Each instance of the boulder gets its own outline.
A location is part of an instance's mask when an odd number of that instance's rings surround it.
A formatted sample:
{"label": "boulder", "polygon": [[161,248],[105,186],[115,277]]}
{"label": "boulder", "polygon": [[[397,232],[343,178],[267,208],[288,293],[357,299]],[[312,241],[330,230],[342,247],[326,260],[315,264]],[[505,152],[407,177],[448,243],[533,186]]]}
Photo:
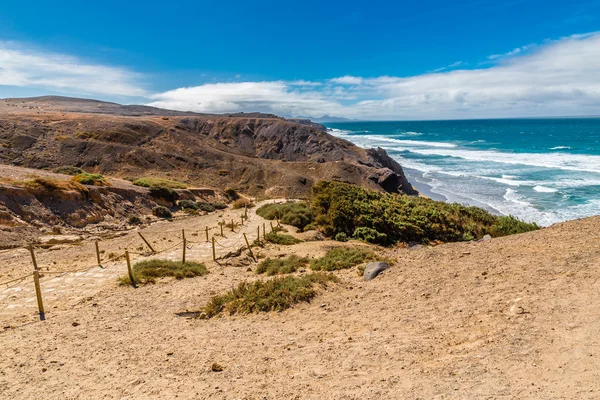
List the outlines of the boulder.
{"label": "boulder", "polygon": [[479,241],[485,242],[483,241],[488,241],[492,239],[491,235],[487,234],[485,235],[484,235],[482,239]]}
{"label": "boulder", "polygon": [[81,242],[84,239],[80,236],[76,235],[53,235],[51,236],[42,236],[40,239],[40,245],[43,247],[51,247],[55,245],[62,244],[72,244]]}
{"label": "boulder", "polygon": [[382,272],[387,269],[390,268],[390,265],[384,262],[373,262],[368,264],[365,268],[363,275],[363,279],[366,281],[370,281],[376,277]]}

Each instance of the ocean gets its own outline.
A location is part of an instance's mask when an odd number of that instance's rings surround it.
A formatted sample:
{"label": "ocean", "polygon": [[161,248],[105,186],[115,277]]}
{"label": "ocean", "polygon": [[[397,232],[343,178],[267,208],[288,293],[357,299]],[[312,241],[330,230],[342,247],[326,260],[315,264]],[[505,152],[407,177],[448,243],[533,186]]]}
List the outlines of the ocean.
{"label": "ocean", "polygon": [[435,199],[478,206],[498,214],[510,215],[545,226],[558,222],[600,214],[600,118],[562,118],[558,119],[515,119],[447,121],[361,122],[327,123],[333,135],[346,139],[364,148],[382,147],[402,165],[409,180],[414,183],[416,188]]}

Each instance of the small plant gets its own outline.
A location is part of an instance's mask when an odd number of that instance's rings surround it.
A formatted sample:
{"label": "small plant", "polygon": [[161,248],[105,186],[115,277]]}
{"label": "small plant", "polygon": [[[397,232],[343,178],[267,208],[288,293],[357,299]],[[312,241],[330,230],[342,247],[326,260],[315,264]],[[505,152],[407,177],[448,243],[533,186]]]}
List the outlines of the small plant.
{"label": "small plant", "polygon": [[179,198],[179,194],[175,190],[165,187],[160,187],[154,186],[149,188],[149,195],[156,199],[161,199],[165,201],[173,203]]}
{"label": "small plant", "polygon": [[142,221],[140,217],[136,215],[131,215],[128,219],[128,223],[131,225],[138,225],[142,223]]}
{"label": "small plant", "polygon": [[375,259],[375,254],[369,251],[358,248],[352,248],[338,247],[331,250],[322,258],[316,259],[311,262],[311,269],[323,271],[331,271],[351,268],[361,263]]}
{"label": "small plant", "polygon": [[348,240],[348,239],[347,235],[343,232],[340,232],[336,234],[335,239],[337,241],[343,242],[347,242]]}
{"label": "small plant", "polygon": [[249,199],[245,197],[241,197],[233,203],[232,206],[233,209],[238,209],[243,208],[245,207],[250,208],[254,207],[254,203]]}
{"label": "small plant", "polygon": [[49,191],[64,191],[75,190],[85,195],[89,193],[89,189],[79,183],[71,180],[66,181],[53,178],[43,177],[35,177],[33,179],[21,182],[12,182],[15,184],[31,189],[37,190],[41,189]]}
{"label": "small plant", "polygon": [[167,208],[163,206],[159,206],[157,207],[156,207],[152,210],[154,215],[159,218],[167,219],[171,219],[172,215],[171,211]]}
{"label": "small plant", "polygon": [[187,185],[184,183],[172,180],[162,178],[146,177],[142,177],[144,178],[139,178],[133,181],[134,185],[145,187],[159,187],[173,189],[186,189]]}
{"label": "small plant", "polygon": [[222,169],[217,172],[219,176],[225,176],[229,175],[229,171],[227,170]]}
{"label": "small plant", "polygon": [[329,282],[336,282],[337,280],[333,275],[322,273],[313,273],[299,277],[293,276],[279,277],[264,281],[242,282],[236,287],[222,295],[212,297],[203,310],[205,317],[210,318],[222,312],[226,312],[231,315],[236,313],[245,314],[257,312],[282,311],[300,302],[308,302],[317,295],[316,286],[326,287]]}
{"label": "small plant", "polygon": [[75,176],[76,175],[82,174],[85,172],[82,168],[73,166],[62,166],[57,168],[53,171],[56,173]]}
{"label": "small plant", "polygon": [[195,201],[189,200],[182,200],[178,202],[178,206],[183,210],[197,210],[199,209],[199,205]]}
{"label": "small plant", "polygon": [[220,210],[228,208],[228,207],[225,203],[217,202],[215,203],[209,203],[211,206],[217,210]]}
{"label": "small plant", "polygon": [[258,274],[265,274],[269,276],[281,274],[289,274],[295,272],[300,268],[304,267],[308,264],[310,260],[304,257],[300,257],[296,255],[291,255],[287,258],[283,259],[274,259],[268,258],[261,262],[257,267],[255,272]]}
{"label": "small plant", "polygon": [[257,209],[257,214],[268,220],[279,220],[284,224],[291,225],[301,229],[303,229],[313,221],[313,215],[308,204],[304,202],[287,202],[289,203],[277,204],[266,204]]}
{"label": "small plant", "polygon": [[[204,264],[189,262],[184,263],[175,261],[154,259],[136,263],[133,267],[132,270],[135,281],[142,284],[155,283],[157,278],[169,277],[173,277],[178,280],[186,278],[190,278],[205,275],[209,273]],[[128,276],[124,276],[118,279],[121,284],[127,285],[132,284]]]}
{"label": "small plant", "polygon": [[231,188],[228,188],[224,190],[226,195],[231,201],[237,200],[241,197],[240,196],[235,189]]}
{"label": "small plant", "polygon": [[275,233],[276,232],[273,232],[266,234],[266,240],[270,242],[275,244],[286,245],[291,245],[296,244],[301,242],[301,240],[297,239],[290,235]]}
{"label": "small plant", "polygon": [[102,186],[107,186],[108,184],[105,178],[102,174],[91,174],[84,172],[83,173],[76,175],[71,178],[74,181],[85,185]]}

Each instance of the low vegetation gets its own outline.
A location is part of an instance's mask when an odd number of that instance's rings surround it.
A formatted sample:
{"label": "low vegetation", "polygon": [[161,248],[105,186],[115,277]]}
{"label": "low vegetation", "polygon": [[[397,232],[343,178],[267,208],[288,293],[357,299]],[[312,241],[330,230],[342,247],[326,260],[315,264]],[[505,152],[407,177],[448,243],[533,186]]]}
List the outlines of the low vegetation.
{"label": "low vegetation", "polygon": [[156,199],[161,199],[168,202],[173,203],[179,199],[179,194],[175,190],[165,187],[153,186],[149,188],[149,195]]}
{"label": "low vegetation", "polygon": [[57,168],[53,171],[56,173],[75,176],[76,175],[82,174],[85,172],[82,168],[73,166],[62,166]]}
{"label": "low vegetation", "polygon": [[[149,260],[136,263],[132,268],[133,276],[136,283],[142,284],[155,283],[157,279],[167,277],[173,277],[176,279],[190,278],[205,275],[209,273],[204,264],[189,262],[184,263],[175,261],[154,259],[156,260]],[[126,285],[132,284],[128,276],[119,278],[119,283]]]}
{"label": "low vegetation", "polygon": [[294,276],[278,277],[264,281],[244,282],[224,294],[212,297],[203,310],[205,316],[209,318],[224,312],[231,315],[236,313],[245,314],[258,312],[281,311],[287,309],[300,302],[308,302],[317,295],[316,286],[326,287],[328,283],[338,281],[334,276],[324,273],[314,273],[298,277]]}
{"label": "low vegetation", "polygon": [[101,174],[92,174],[84,172],[79,174],[72,177],[71,179],[76,182],[86,185],[101,186],[107,186],[108,184],[105,177]]}
{"label": "low vegetation", "polygon": [[264,274],[268,276],[283,274],[289,274],[295,272],[299,269],[308,265],[310,260],[304,257],[300,257],[296,255],[291,255],[286,258],[279,258],[275,259],[267,258],[258,265],[255,272],[258,274]]}
{"label": "low vegetation", "polygon": [[501,236],[540,229],[536,224],[526,223],[511,216],[505,217],[495,216],[480,208],[435,201],[425,198],[379,192],[340,182],[323,181],[316,184],[313,188],[312,210],[315,217],[315,223],[326,235],[343,240],[351,238],[382,245],[389,245],[399,242],[421,242],[426,243],[434,241],[450,242],[476,239],[488,234],[495,236]]}
{"label": "low vegetation", "polygon": [[89,190],[81,184],[72,180],[66,180],[68,181],[47,177],[35,177],[31,179],[23,181],[13,181],[13,184],[35,190],[58,191],[68,191],[73,190],[78,191],[83,194],[88,194]]}
{"label": "low vegetation", "polygon": [[236,190],[232,188],[228,188],[224,190],[226,195],[231,201],[239,200],[240,196]]}
{"label": "low vegetation", "polygon": [[145,187],[159,187],[173,189],[186,189],[187,185],[184,183],[176,181],[163,178],[147,177],[139,178],[133,181],[134,185]]}
{"label": "low vegetation", "polygon": [[301,242],[301,240],[297,239],[290,235],[275,233],[276,232],[266,233],[265,239],[269,242],[276,244],[285,245],[291,245],[296,244]]}
{"label": "low vegetation", "polygon": [[274,203],[272,204],[266,204],[257,209],[257,214],[268,220],[278,220],[287,225],[291,225],[304,230],[313,220],[313,215],[309,205],[304,202],[288,202],[281,204]]}
{"label": "low vegetation", "polygon": [[171,219],[173,216],[170,210],[167,208],[163,206],[160,206],[153,208],[152,212],[156,217],[166,219]]}
{"label": "low vegetation", "polygon": [[311,269],[319,271],[332,271],[351,268],[365,262],[374,260],[376,257],[374,253],[365,249],[338,247],[329,251],[325,256],[318,259],[312,260],[310,265]]}

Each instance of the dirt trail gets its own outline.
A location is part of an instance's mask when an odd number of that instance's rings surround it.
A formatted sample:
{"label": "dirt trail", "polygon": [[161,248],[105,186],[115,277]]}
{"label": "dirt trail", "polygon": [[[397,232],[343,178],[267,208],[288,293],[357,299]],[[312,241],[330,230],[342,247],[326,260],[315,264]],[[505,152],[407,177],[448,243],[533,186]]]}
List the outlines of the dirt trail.
{"label": "dirt trail", "polygon": [[[66,305],[73,306],[83,299],[92,296],[104,287],[114,287],[117,278],[127,273],[126,262],[123,256],[125,249],[129,249],[132,263],[140,260],[157,258],[181,261],[183,248],[182,239],[182,229],[185,229],[187,242],[186,253],[187,260],[213,264],[212,257],[212,237],[215,236],[217,258],[245,247],[244,232],[251,243],[256,237],[258,227],[262,232],[265,225],[270,232],[270,223],[256,214],[256,208],[248,209],[248,219],[241,225],[241,216],[245,210],[228,210],[202,216],[189,217],[171,222],[160,222],[140,231],[158,253],[152,254],[139,236],[137,229],[122,237],[100,242],[99,245],[103,252],[102,268],[97,266],[94,242],[85,242],[77,246],[65,246],[59,250],[35,250],[38,264],[42,271],[41,286],[45,303],[53,308],[62,308]],[[16,321],[25,322],[31,319],[31,315],[37,308],[33,278],[29,278],[0,287],[0,324],[14,325]],[[0,258],[8,271],[3,273],[0,281],[8,281],[30,273],[32,269],[30,253],[25,249],[3,251]],[[230,224],[233,219],[235,227],[233,232],[230,227],[224,227],[222,237],[219,222],[224,221]],[[106,261],[109,253],[119,256],[117,261]],[[209,228],[209,242],[206,241],[205,227]],[[228,260],[222,260],[219,264],[225,264]],[[63,272],[76,269],[78,272]],[[278,200],[270,200],[258,204],[270,202]]]}
{"label": "dirt trail", "polygon": [[[12,326],[0,334],[0,397],[19,399],[76,399],[101,398],[158,399],[185,398],[214,399],[600,399],[600,282],[600,217],[560,224],[540,231],[478,243],[459,243],[419,249],[380,249],[381,257],[395,257],[398,263],[375,280],[363,283],[353,269],[335,273],[342,281],[326,290],[313,302],[283,312],[196,320],[179,317],[175,313],[201,308],[211,296],[255,275],[244,267],[208,265],[211,273],[201,278],[161,282],[139,288],[118,287],[109,278],[94,293],[52,309],[47,321]],[[264,254],[320,255],[335,242],[323,241],[264,249]],[[211,372],[211,364],[223,365],[223,372]],[[35,305],[26,311],[30,322]]]}

